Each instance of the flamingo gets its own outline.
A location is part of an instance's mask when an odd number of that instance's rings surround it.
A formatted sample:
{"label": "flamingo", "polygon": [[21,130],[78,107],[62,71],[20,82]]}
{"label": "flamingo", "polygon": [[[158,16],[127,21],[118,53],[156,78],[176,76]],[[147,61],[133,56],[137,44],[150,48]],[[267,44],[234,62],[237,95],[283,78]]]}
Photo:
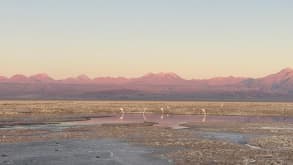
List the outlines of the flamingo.
{"label": "flamingo", "polygon": [[144,108],[143,111],[142,115],[144,120],[145,122],[146,120],[146,118],[145,113],[147,109],[148,108]]}
{"label": "flamingo", "polygon": [[121,113],[120,120],[123,120],[124,118],[125,113],[124,108],[120,108]]}
{"label": "flamingo", "polygon": [[162,107],[160,108],[161,112],[161,119],[164,119],[164,108]]}
{"label": "flamingo", "polygon": [[206,119],[207,113],[206,109],[202,108],[201,110],[204,116],[203,117],[202,122],[206,122]]}

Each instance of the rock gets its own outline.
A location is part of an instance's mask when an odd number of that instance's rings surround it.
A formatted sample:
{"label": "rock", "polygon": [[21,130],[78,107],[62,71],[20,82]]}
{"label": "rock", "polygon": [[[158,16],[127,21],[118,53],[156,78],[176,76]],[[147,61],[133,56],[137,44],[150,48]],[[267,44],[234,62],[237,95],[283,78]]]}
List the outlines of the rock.
{"label": "rock", "polygon": [[1,157],[8,157],[8,155],[6,154],[1,154]]}

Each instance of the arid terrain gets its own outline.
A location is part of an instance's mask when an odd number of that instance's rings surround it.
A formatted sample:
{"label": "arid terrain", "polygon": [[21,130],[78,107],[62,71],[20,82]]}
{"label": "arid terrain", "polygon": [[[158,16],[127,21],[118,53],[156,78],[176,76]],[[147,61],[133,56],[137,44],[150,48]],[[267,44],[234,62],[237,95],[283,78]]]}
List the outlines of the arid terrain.
{"label": "arid terrain", "polygon": [[108,164],[158,164],[270,164],[293,164],[293,135],[293,104],[289,103],[269,102],[174,102],[102,101],[0,101],[0,165],[13,164]]}

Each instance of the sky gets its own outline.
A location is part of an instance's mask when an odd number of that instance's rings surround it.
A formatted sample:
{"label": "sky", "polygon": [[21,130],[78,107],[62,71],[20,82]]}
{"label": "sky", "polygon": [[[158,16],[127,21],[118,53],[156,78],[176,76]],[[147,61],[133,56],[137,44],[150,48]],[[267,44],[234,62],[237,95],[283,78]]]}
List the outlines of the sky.
{"label": "sky", "polygon": [[233,76],[259,77],[276,72],[286,67],[293,67],[293,0],[287,0],[24,0],[1,0],[0,5],[0,75],[10,76],[17,73],[29,75],[40,73],[47,73],[56,78],[61,78],[86,74],[91,77],[108,76],[115,76],[136,77],[151,72],[174,72],[185,78],[206,78],[218,76]]}

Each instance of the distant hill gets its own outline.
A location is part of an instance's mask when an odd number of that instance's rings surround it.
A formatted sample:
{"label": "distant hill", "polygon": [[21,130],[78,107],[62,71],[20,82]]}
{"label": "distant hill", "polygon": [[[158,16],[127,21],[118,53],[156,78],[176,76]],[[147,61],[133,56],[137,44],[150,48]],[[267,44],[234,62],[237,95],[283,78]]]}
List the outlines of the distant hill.
{"label": "distant hill", "polygon": [[56,80],[44,73],[34,75],[29,77],[19,74],[13,76],[9,78],[0,75],[0,99],[94,99],[117,100],[259,100],[282,101],[293,101],[293,69],[287,68],[277,73],[260,78],[226,77],[220,77],[208,79],[196,79],[186,80],[174,73],[150,73],[143,76],[135,78],[113,77],[98,77],[92,79],[85,75],[81,75],[77,77],[73,77],[60,80]]}

